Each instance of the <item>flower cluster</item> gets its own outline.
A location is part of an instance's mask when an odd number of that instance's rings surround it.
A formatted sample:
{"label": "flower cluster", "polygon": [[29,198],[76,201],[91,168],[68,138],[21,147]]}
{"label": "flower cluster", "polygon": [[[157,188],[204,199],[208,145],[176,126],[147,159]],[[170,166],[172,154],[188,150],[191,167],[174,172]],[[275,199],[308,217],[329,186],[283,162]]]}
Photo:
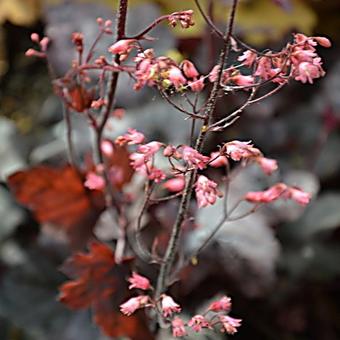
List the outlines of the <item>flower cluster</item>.
{"label": "flower cluster", "polygon": [[186,322],[177,315],[182,311],[181,306],[169,295],[163,293],[158,299],[146,293],[154,290],[149,280],[145,277],[133,271],[131,278],[127,279],[130,284],[129,289],[137,289],[144,292],[142,294],[132,297],[120,305],[120,309],[123,314],[129,316],[138,310],[144,308],[153,308],[165,321],[171,325],[173,337],[182,337],[187,335],[189,329],[197,333],[204,329],[217,330],[221,332],[226,332],[229,334],[233,334],[237,332],[237,328],[241,325],[241,320],[230,317],[228,314],[231,310],[231,299],[226,296],[221,297],[219,300],[212,302],[202,314],[198,314],[194,316]]}

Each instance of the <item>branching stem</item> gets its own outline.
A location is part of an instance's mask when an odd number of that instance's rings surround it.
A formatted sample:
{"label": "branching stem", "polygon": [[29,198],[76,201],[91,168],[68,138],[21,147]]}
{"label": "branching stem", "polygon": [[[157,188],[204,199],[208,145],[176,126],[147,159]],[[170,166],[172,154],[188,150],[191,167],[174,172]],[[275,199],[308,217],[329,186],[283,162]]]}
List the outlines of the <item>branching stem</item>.
{"label": "branching stem", "polygon": [[[177,251],[180,235],[182,225],[187,216],[189,204],[197,172],[196,170],[191,170],[186,176],[186,185],[183,193],[175,223],[174,224],[170,238],[160,269],[155,294],[156,299],[167,289],[168,282],[173,266]],[[229,20],[224,37],[224,44],[220,54],[219,65],[220,66],[217,78],[214,84],[205,108],[204,118],[204,122],[196,142],[195,149],[200,152],[203,148],[205,139],[207,132],[206,128],[212,120],[218,97],[218,93],[220,89],[220,84],[222,76],[223,68],[230,51],[230,40],[233,29],[235,16],[238,0],[233,0],[232,8],[229,15]]]}

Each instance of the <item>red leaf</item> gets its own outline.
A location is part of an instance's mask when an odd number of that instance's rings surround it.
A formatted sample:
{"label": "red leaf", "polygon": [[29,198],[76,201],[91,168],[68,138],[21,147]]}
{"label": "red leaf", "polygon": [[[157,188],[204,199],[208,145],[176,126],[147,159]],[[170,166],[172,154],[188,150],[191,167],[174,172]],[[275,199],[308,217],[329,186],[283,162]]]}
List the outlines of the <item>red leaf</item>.
{"label": "red leaf", "polygon": [[37,219],[41,223],[52,223],[58,227],[66,233],[70,241],[71,246],[76,247],[81,247],[85,245],[92,234],[92,229],[104,207],[102,194],[95,191],[88,191],[83,185],[82,179],[78,172],[70,166],[66,166],[62,168],[53,168],[45,166],[40,166],[27,170],[18,172],[12,175],[8,179],[8,183],[17,200],[22,204],[32,210]]}
{"label": "red leaf", "polygon": [[59,300],[72,309],[82,309],[90,307],[92,308],[95,323],[109,336],[115,337],[122,336],[128,336],[132,339],[139,340],[152,339],[152,335],[149,332],[142,318],[138,316],[127,317],[121,314],[118,310],[119,304],[123,302],[127,292],[127,287],[126,278],[130,271],[128,265],[132,259],[126,259],[120,264],[116,264],[113,252],[107,245],[95,242],[90,244],[89,249],[89,253],[78,253],[74,255],[65,262],[61,270],[66,274],[74,279],[63,284],[60,288],[60,293]]}
{"label": "red leaf", "polygon": [[94,99],[94,95],[93,92],[87,90],[79,85],[75,85],[73,88],[68,90],[69,100],[68,104],[70,108],[78,112],[82,112],[87,109],[91,107],[92,100]]}

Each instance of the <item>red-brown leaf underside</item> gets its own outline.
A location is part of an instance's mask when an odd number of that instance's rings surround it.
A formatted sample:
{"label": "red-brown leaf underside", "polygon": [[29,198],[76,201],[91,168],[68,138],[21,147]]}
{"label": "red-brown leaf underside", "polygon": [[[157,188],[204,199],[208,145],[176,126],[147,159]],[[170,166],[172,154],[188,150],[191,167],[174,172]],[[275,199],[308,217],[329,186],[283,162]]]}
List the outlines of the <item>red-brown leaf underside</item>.
{"label": "red-brown leaf underside", "polygon": [[139,316],[132,316],[128,317],[123,315],[119,312],[119,305],[123,302],[127,292],[127,285],[126,278],[129,273],[129,263],[132,259],[126,259],[120,264],[116,264],[113,252],[107,245],[95,242],[90,244],[88,253],[77,253],[67,260],[61,269],[64,273],[74,279],[63,284],[60,288],[59,300],[72,309],[77,309],[92,308],[94,321],[102,330],[106,334],[113,337],[122,336],[128,336],[132,339],[137,340],[152,339],[143,319]]}
{"label": "red-brown leaf underside", "polygon": [[22,171],[17,172],[8,178],[8,183],[17,200],[32,211],[37,219],[41,223],[50,223],[60,228],[65,231],[69,238],[71,245],[78,247],[84,246],[87,242],[93,227],[104,207],[102,193],[86,190],[83,185],[82,179],[78,172],[70,166],[66,166],[62,168],[53,168],[45,166],[37,166],[37,167]]}

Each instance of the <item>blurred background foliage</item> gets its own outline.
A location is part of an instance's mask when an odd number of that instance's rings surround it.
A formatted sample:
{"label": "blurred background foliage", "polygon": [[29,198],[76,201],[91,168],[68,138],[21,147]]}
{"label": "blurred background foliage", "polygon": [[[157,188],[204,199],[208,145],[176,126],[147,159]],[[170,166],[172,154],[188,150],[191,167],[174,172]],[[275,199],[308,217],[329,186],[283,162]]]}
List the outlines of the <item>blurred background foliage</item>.
{"label": "blurred background foliage", "polygon": [[[232,138],[252,140],[270,157],[278,159],[282,171],[273,180],[282,180],[298,185],[315,194],[313,202],[305,211],[285,203],[274,205],[236,224],[230,224],[221,232],[200,260],[200,266],[184,273],[182,282],[177,289],[181,300],[195,312],[202,301],[222,292],[230,293],[234,300],[235,315],[244,319],[244,325],[234,339],[305,340],[335,340],[340,338],[340,58],[340,2],[336,0],[243,0],[238,11],[236,31],[244,40],[260,49],[281,47],[290,37],[292,31],[331,37],[333,48],[322,52],[327,76],[310,86],[293,83],[278,94],[247,110],[238,122],[224,134],[211,140],[211,145]],[[72,31],[82,31],[90,41],[96,33],[95,17],[112,18],[117,1],[105,0],[0,0],[0,286],[0,340],[83,340],[106,339],[91,323],[88,311],[72,313],[56,302],[57,286],[65,279],[56,268],[70,252],[61,236],[46,225],[40,225],[28,211],[16,204],[6,185],[6,177],[15,170],[42,163],[56,165],[65,160],[64,128],[60,103],[53,94],[47,69],[43,62],[25,58],[24,53],[31,44],[29,37],[32,32],[46,33],[53,39],[49,54],[56,73],[61,75],[69,66],[73,53],[69,38]],[[174,142],[182,142],[189,126],[151,91],[133,93],[128,79],[122,78],[117,105],[127,110],[126,120],[113,123],[113,136],[130,126],[138,127],[152,137]],[[217,45],[201,18],[196,15],[196,25],[187,31],[173,30],[164,25],[151,34],[156,37],[155,47],[159,54],[167,53],[188,56],[196,62],[201,72],[208,72],[213,63],[212,58],[216,53]],[[135,32],[160,14],[191,8],[196,9],[193,0],[132,0],[128,31]],[[252,168],[248,168],[231,189],[234,198],[267,182]],[[86,152],[91,142],[86,124],[80,115],[73,117],[78,155]],[[201,1],[218,24],[223,24],[230,1],[226,0]],[[150,212],[150,223],[170,224],[165,216],[173,215],[176,207],[165,204]],[[244,101],[243,94],[233,94],[219,104],[219,113]],[[205,209],[198,215],[198,223],[206,227],[212,223],[213,210]],[[194,247],[204,235],[203,228],[197,230],[187,242],[187,248]],[[99,237],[108,232],[104,219],[98,223]],[[211,41],[215,47],[208,51]],[[201,335],[202,340],[210,337]]]}

